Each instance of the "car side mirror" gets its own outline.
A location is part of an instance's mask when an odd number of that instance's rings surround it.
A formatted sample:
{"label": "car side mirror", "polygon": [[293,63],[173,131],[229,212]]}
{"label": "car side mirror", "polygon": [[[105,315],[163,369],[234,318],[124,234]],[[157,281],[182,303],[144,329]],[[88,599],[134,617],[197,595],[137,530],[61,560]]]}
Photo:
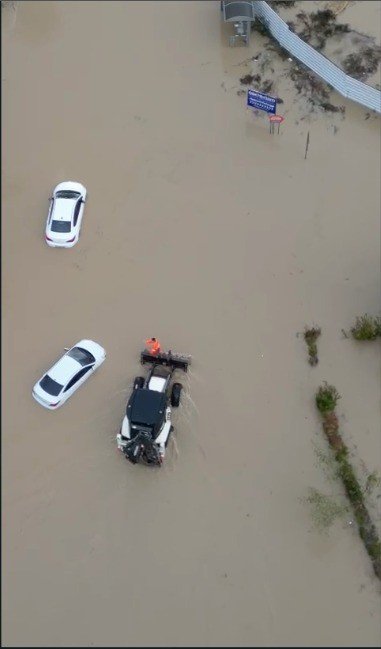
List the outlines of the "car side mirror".
{"label": "car side mirror", "polygon": [[64,349],[66,352],[69,351],[70,348],[65,347]]}

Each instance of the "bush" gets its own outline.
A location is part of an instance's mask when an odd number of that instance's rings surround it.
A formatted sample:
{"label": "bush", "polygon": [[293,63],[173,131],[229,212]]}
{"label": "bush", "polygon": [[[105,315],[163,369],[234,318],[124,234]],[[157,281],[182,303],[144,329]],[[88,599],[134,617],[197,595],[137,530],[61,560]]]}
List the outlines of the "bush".
{"label": "bush", "polygon": [[324,383],[319,389],[316,395],[316,403],[317,407],[322,414],[326,413],[333,412],[336,406],[337,402],[341,397],[335,387],[327,384],[325,381]]}
{"label": "bush", "polygon": [[373,340],[381,335],[381,318],[369,316],[368,314],[364,314],[366,315],[357,318],[354,326],[350,330],[352,335],[354,339],[359,340]]}
{"label": "bush", "polygon": [[316,342],[318,338],[321,334],[321,329],[318,327],[313,327],[307,328],[306,326],[304,333],[304,338],[308,348],[309,356],[309,361],[310,365],[314,366],[318,363],[317,346]]}

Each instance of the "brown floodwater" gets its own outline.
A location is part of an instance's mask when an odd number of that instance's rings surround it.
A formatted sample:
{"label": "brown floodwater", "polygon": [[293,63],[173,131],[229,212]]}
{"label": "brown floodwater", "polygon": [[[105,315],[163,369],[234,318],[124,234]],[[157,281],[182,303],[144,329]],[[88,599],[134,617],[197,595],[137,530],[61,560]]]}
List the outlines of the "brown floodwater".
{"label": "brown floodwater", "polygon": [[[380,465],[380,349],[377,342],[362,346],[341,337],[357,315],[380,311],[380,118],[345,100],[345,116],[308,115],[301,120],[302,101],[286,89],[282,111],[286,118],[279,135],[270,136],[266,119],[246,112],[244,96],[237,96],[243,60],[257,52],[255,37],[248,48],[230,48],[217,2],[17,2],[2,9],[3,173],[2,265],[3,433],[2,447],[3,491],[3,646],[303,646],[378,646],[381,638],[380,595],[369,560],[348,515],[323,536],[314,529],[309,510],[302,501],[311,486],[328,493],[340,493],[340,485],[329,485],[316,459],[313,443],[324,444],[312,396],[323,379],[335,384],[342,396],[339,411],[343,434],[370,471]],[[128,464],[117,450],[115,441],[144,340],[152,335],[174,350],[192,355],[193,365],[184,380],[184,401],[175,418],[176,436],[165,465],[158,471]],[[57,412],[45,411],[30,395],[33,384],[64,350],[82,338],[92,338],[106,348],[108,358],[96,374]],[[43,237],[50,191],[62,180],[78,180],[89,189],[80,242],[71,250],[48,249]],[[322,327],[317,368],[307,365],[304,342],[296,334],[313,322]],[[311,140],[306,161],[303,154],[308,130]]]}

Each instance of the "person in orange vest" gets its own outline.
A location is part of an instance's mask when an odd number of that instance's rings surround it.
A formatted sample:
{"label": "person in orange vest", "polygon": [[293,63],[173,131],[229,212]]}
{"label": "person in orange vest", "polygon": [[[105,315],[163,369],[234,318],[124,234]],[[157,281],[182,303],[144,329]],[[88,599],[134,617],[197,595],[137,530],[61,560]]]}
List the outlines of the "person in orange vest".
{"label": "person in orange vest", "polygon": [[146,340],[146,348],[148,352],[152,355],[157,355],[160,353],[161,347],[159,341],[154,337],[151,338]]}

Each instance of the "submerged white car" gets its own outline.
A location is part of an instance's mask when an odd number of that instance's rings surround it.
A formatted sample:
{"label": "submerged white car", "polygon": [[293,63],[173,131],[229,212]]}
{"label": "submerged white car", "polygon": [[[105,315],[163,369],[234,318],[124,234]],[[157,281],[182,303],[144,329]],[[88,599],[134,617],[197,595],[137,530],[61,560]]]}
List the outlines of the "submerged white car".
{"label": "submerged white car", "polygon": [[81,340],[64,354],[58,362],[34,385],[32,393],[36,401],[46,408],[53,410],[61,406],[89,377],[104,361],[106,357],[105,350],[97,343],[90,340]]}
{"label": "submerged white car", "polygon": [[87,192],[86,188],[80,183],[68,181],[60,183],[56,186],[50,199],[50,206],[46,225],[45,238],[48,245],[52,247],[58,247],[71,248],[76,244],[79,238]]}

